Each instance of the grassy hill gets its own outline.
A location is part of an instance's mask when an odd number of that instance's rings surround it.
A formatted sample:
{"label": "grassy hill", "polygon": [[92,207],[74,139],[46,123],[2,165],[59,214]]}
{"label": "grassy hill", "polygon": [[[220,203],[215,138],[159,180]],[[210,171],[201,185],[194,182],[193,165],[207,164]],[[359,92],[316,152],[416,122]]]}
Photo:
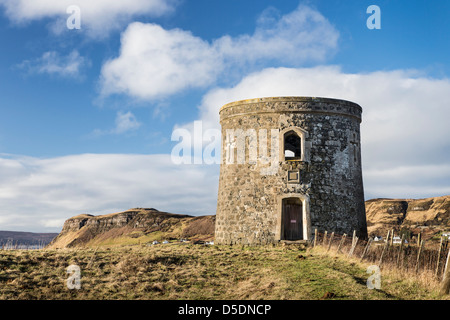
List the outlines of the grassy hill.
{"label": "grassy hill", "polygon": [[[381,269],[381,289],[369,289],[367,267],[375,262],[358,259],[360,252],[353,258],[338,252],[335,247],[327,254],[323,246],[304,248],[282,244],[270,246],[245,247],[237,246],[211,246],[195,244],[214,239],[215,216],[205,216],[197,217],[161,212],[155,209],[136,208],[125,211],[98,216],[85,214],[76,216],[66,221],[60,234],[43,250],[2,250],[0,257],[0,299],[81,299],[85,300],[98,299],[145,299],[156,300],[179,299],[198,300],[202,299],[223,300],[303,300],[335,299],[350,300],[399,300],[448,299],[449,295],[439,295],[440,283],[433,270],[425,268],[428,264],[435,266],[433,260],[422,262],[419,273],[414,271],[414,262],[411,268],[395,268],[395,263],[385,263]],[[398,231],[405,228],[416,229],[431,237],[447,229],[450,224],[450,196],[418,200],[388,199],[376,199],[365,202],[370,233],[380,233],[392,228]],[[67,267],[76,264],[81,270],[81,289],[68,289],[67,284]],[[408,266],[410,260],[415,259],[414,250],[408,246],[405,250],[413,253],[403,257],[404,265]],[[168,244],[150,245],[153,240],[169,240]],[[390,251],[394,258],[398,256],[398,248]],[[190,242],[179,242],[184,238]],[[377,252],[378,247],[370,252]]]}
{"label": "grassy hill", "polygon": [[[233,246],[210,246],[179,243],[177,244],[105,248],[20,251],[4,251],[0,257],[0,299],[101,299],[126,300],[145,299],[153,300],[182,299],[193,300],[208,299],[257,300],[261,299],[284,300],[303,300],[336,299],[351,300],[380,299],[384,300],[411,299],[447,299],[447,296],[440,296],[435,282],[429,279],[424,280],[382,268],[381,289],[368,289],[366,283],[369,276],[366,271],[368,265],[342,255],[327,254],[317,248],[305,250],[290,246],[241,247]],[[81,289],[68,289],[66,282],[69,276],[66,271],[68,266],[73,264],[79,266],[81,271]]]}
{"label": "grassy hill", "polygon": [[214,234],[215,216],[202,216],[198,217],[162,212],[152,208],[134,208],[126,211],[104,215],[94,216],[85,214],[76,216],[69,219],[65,222],[61,232],[48,246],[49,249],[66,248],[81,246],[85,247],[96,246],[133,245],[147,243],[154,241],[173,240],[187,239],[193,241],[202,241],[213,240]]}

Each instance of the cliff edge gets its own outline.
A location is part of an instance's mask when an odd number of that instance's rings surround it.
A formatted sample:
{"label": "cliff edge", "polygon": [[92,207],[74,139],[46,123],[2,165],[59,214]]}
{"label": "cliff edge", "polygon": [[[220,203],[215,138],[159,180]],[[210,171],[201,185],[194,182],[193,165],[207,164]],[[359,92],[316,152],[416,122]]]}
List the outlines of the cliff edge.
{"label": "cliff edge", "polygon": [[422,233],[426,239],[443,232],[450,230],[450,196],[442,196],[423,199],[373,199],[365,202],[366,210],[366,216],[368,228],[368,232],[370,236],[377,235],[385,236],[388,230],[393,229],[397,231],[405,230],[414,233],[412,234]]}
{"label": "cliff edge", "polygon": [[84,246],[114,245],[147,243],[155,240],[159,241],[166,240],[184,239],[195,240],[212,240],[214,236],[214,232],[215,216],[202,216],[198,217],[162,212],[155,209],[139,208],[135,208],[126,211],[104,215],[96,216],[85,214],[79,215],[66,220],[60,233],[47,247],[50,249]]}

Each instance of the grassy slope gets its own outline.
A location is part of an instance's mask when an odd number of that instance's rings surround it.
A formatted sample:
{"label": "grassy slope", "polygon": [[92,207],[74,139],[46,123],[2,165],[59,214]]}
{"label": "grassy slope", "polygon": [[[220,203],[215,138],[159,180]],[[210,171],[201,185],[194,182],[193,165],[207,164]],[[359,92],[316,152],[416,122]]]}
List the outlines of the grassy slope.
{"label": "grassy slope", "polygon": [[[434,287],[423,285],[414,280],[404,278],[404,276],[383,271],[381,290],[369,290],[366,285],[367,277],[366,270],[367,266],[341,256],[326,256],[319,250],[301,250],[291,247],[247,247],[207,246],[183,244],[122,247],[79,250],[74,249],[29,251],[2,251],[0,257],[0,299],[276,299],[320,299],[328,292],[335,294],[334,299],[440,299]],[[81,278],[82,288],[78,290],[68,290],[65,282],[68,277],[65,269],[71,264],[77,264],[82,270]]]}

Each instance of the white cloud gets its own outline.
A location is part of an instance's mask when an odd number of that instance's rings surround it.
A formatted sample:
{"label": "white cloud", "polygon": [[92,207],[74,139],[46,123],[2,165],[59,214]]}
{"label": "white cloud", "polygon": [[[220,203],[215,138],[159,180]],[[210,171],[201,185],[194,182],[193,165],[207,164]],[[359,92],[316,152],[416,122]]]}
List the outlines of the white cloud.
{"label": "white cloud", "polygon": [[227,77],[234,72],[242,75],[242,68],[247,69],[269,63],[285,63],[290,66],[299,66],[306,62],[321,62],[336,49],[339,34],[331,24],[318,12],[306,6],[301,5],[292,13],[279,17],[266,13],[260,18],[255,31],[252,35],[245,34],[237,37],[224,36],[210,43],[186,31],[178,29],[166,30],[155,24],[132,23],[122,35],[120,55],[104,63],[101,74],[102,95],[124,94],[141,99],[150,100],[161,98],[188,88],[202,88],[214,84],[220,75],[220,80],[226,82]]}
{"label": "white cloud", "polygon": [[26,60],[17,66],[29,73],[56,75],[69,78],[76,78],[80,76],[82,68],[90,64],[89,60],[81,56],[78,51],[74,50],[68,56],[61,56],[57,51],[50,51],[46,52],[39,58],[32,60]]}
{"label": "white cloud", "polygon": [[0,229],[9,230],[40,231],[59,232],[65,219],[82,213],[103,214],[125,210],[134,207],[153,207],[162,211],[192,215],[215,214],[217,192],[218,166],[185,165],[185,166],[172,164],[170,155],[131,155],[109,154],[84,154],[63,157],[42,159],[30,157],[0,155],[0,173],[3,177],[0,181]]}
{"label": "white cloud", "polygon": [[48,219],[40,220],[41,225],[46,228],[54,228],[58,230],[60,230],[66,219],[62,218],[58,219]]}
{"label": "white cloud", "polygon": [[[363,107],[362,138],[364,183],[367,197],[421,197],[436,196],[450,193],[450,165],[448,161],[450,154],[450,127],[447,122],[450,117],[450,108],[448,104],[448,92],[450,92],[450,80],[429,78],[415,71],[396,70],[358,74],[346,73],[336,66],[322,66],[311,68],[270,68],[248,75],[236,86],[229,88],[218,88],[211,90],[204,96],[199,109],[204,130],[211,128],[219,129],[219,109],[226,103],[238,100],[272,96],[308,96],[325,97],[349,100],[359,104]],[[189,130],[192,126],[192,122],[183,126]]]}
{"label": "white cloud", "polygon": [[217,61],[215,52],[206,41],[194,36],[189,32],[177,29],[168,31],[157,25],[151,24],[145,24],[136,22],[129,25],[127,29],[122,35],[120,57],[107,61],[102,68],[102,93],[106,95],[114,93],[125,93],[131,96],[146,99],[157,98],[168,95],[189,87],[201,87],[211,83],[215,78],[222,67],[220,61]]}
{"label": "white cloud", "polygon": [[337,45],[339,34],[326,18],[317,11],[305,5],[300,5],[297,9],[290,13],[281,17],[275,8],[266,9],[259,18],[255,32],[251,35],[242,35],[235,38],[229,36],[225,36],[215,41],[214,45],[225,59],[232,59],[234,63],[251,62],[255,62],[259,60],[275,60],[289,65],[296,66],[300,65],[306,61],[322,62],[330,55]]}
{"label": "white cloud", "polygon": [[141,123],[137,121],[136,117],[130,112],[125,113],[121,112],[118,112],[116,119],[116,127],[114,130],[115,133],[120,134],[134,130],[138,129],[141,125]]}
{"label": "white cloud", "polygon": [[126,112],[118,111],[116,117],[115,122],[115,126],[113,129],[107,130],[96,129],[93,133],[94,136],[98,136],[108,134],[122,134],[131,132],[136,130],[141,127],[142,123],[139,122],[133,113],[129,111],[125,113]]}
{"label": "white cloud", "polygon": [[[103,36],[107,34],[112,30],[120,28],[134,17],[143,15],[156,16],[160,16],[172,12],[177,0],[133,0],[121,1],[99,0],[79,0],[75,1],[71,0],[0,0],[0,6],[4,6],[7,17],[16,23],[22,24],[31,21],[41,20],[46,18],[50,18],[66,27],[66,20],[69,16],[66,11],[69,6],[76,5],[81,9],[81,22],[82,30],[87,30],[88,34],[92,36]],[[52,25],[53,29],[60,29]]]}

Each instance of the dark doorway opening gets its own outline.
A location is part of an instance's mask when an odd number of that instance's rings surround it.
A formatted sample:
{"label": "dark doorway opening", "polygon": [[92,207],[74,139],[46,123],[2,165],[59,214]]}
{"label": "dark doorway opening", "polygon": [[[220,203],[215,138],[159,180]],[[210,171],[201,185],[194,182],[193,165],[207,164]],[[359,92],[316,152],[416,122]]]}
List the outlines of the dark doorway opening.
{"label": "dark doorway opening", "polygon": [[303,212],[302,201],[298,198],[287,198],[283,199],[282,208],[282,240],[303,240],[303,224],[302,222],[303,218]]}

